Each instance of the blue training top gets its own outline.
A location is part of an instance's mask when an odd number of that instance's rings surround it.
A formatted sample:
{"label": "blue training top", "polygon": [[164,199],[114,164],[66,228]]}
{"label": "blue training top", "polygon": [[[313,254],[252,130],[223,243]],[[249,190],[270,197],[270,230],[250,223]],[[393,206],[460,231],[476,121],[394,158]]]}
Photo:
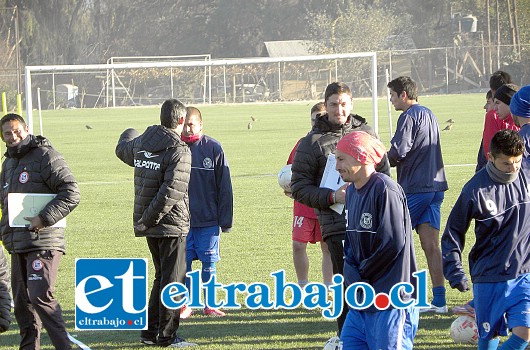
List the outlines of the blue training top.
{"label": "blue training top", "polygon": [[388,152],[388,156],[391,166],[397,166],[397,181],[402,187],[406,194],[446,191],[448,187],[443,163],[438,122],[431,110],[418,104],[414,104],[400,115],[397,124],[397,129],[391,141],[391,147]]}
{"label": "blue training top", "polygon": [[233,195],[229,167],[220,143],[209,136],[204,135],[196,142],[189,144],[192,155],[192,166],[188,192],[191,218],[191,227],[197,227],[220,226],[224,233],[231,230],[233,219]]}
{"label": "blue training top", "polygon": [[[415,279],[411,274],[417,271],[411,224],[405,195],[402,189],[396,182],[386,175],[381,173],[373,173],[368,182],[358,191],[353,184],[348,187],[346,195],[347,225],[344,246],[345,261],[344,266],[344,277],[347,285],[357,282],[364,282],[370,284],[374,289],[376,293],[388,293],[395,284],[402,282],[414,283]],[[379,311],[373,306],[365,310],[369,312]],[[416,292],[408,297],[416,298]],[[402,300],[407,300],[407,296],[403,296]]]}
{"label": "blue training top", "polygon": [[473,283],[492,283],[510,280],[530,271],[530,161],[524,159],[518,176],[514,182],[506,184],[495,182],[489,176],[486,167],[479,171],[466,183],[450,214],[441,240],[442,248],[444,274],[452,287],[466,279],[462,265],[462,252],[465,242],[465,236],[473,218],[475,222],[475,230],[476,242],[469,254],[469,262],[470,272]]}

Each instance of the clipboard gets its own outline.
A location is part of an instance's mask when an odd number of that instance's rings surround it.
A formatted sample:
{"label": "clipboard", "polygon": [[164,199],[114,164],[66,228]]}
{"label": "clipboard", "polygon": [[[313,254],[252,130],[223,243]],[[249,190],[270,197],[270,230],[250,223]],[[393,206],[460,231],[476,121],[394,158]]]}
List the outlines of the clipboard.
{"label": "clipboard", "polygon": [[[52,200],[56,197],[56,194],[28,193],[8,193],[8,221],[10,227],[29,227],[29,221],[24,220],[24,217],[32,217],[37,216],[42,209]],[[63,218],[51,227],[66,227],[66,219]]]}
{"label": "clipboard", "polygon": [[[336,163],[336,158],[334,154],[329,154],[327,160],[322,179],[320,185],[321,188],[327,188],[331,189],[335,191],[336,190],[345,184],[340,175],[335,169]],[[344,209],[345,205],[341,203],[336,203],[330,206],[330,208],[339,214],[342,214]]]}

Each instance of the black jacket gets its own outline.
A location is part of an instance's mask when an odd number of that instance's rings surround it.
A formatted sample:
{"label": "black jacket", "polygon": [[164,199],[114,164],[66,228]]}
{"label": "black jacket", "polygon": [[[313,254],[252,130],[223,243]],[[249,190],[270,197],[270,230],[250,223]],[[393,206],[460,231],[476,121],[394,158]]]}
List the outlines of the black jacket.
{"label": "black jacket", "polygon": [[[327,115],[322,115],[316,122],[311,132],[302,139],[297,149],[292,166],[292,180],[291,187],[293,196],[295,200],[315,209],[320,225],[323,238],[333,235],[345,234],[346,222],[344,212],[339,214],[329,208],[333,204],[330,200],[331,189],[319,187],[327,160],[328,155],[335,152],[336,145],[341,137],[353,131],[364,131],[377,136],[370,126],[368,126],[365,119],[357,115],[350,115],[346,123],[342,125],[331,124],[327,119]],[[390,166],[386,155],[376,169],[377,171],[390,175]]]}
{"label": "black jacket", "polygon": [[[6,158],[2,165],[2,170],[0,177],[2,188],[1,192],[2,216],[0,227],[3,242],[7,250],[11,253],[24,253],[39,250],[53,249],[65,252],[65,243],[64,228],[50,227],[68,215],[79,204],[80,196],[78,185],[64,158],[53,148],[46,138],[39,136],[28,135],[28,141],[19,151],[18,155],[12,156],[6,151]],[[39,214],[45,226],[38,233],[29,231],[26,227],[9,227],[8,216],[8,193],[38,193],[57,194]]]}
{"label": "black jacket", "polygon": [[4,332],[8,330],[11,322],[11,307],[10,284],[10,275],[9,268],[6,256],[4,252],[4,248],[0,245],[0,333]]}
{"label": "black jacket", "polygon": [[188,190],[191,168],[191,153],[188,147],[173,130],[160,125],[155,125],[147,128],[141,136],[135,129],[126,129],[120,137],[116,150],[116,154],[120,160],[129,165],[134,167],[134,184],[135,192],[133,218],[134,226],[142,223],[148,227],[145,231],[134,230],[137,237],[144,236],[156,238],[186,236],[190,227],[190,222]]}

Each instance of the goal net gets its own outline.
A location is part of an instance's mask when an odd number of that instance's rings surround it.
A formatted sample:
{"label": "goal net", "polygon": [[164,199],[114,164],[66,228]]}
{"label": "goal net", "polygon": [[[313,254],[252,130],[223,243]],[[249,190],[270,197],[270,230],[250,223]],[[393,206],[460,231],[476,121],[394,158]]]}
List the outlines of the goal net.
{"label": "goal net", "polygon": [[148,57],[114,57],[105,64],[40,66],[25,66],[26,110],[29,128],[33,133],[33,100],[38,97],[42,107],[50,109],[73,107],[87,108],[150,105],[158,105],[168,98],[176,98],[187,104],[238,103],[319,100],[323,98],[325,87],[333,81],[343,81],[351,87],[354,97],[372,97],[373,128],[378,132],[378,114],[377,103],[378,89],[377,56],[375,52],[325,55],[296,56],[292,57],[229,59],[212,59],[209,55]]}

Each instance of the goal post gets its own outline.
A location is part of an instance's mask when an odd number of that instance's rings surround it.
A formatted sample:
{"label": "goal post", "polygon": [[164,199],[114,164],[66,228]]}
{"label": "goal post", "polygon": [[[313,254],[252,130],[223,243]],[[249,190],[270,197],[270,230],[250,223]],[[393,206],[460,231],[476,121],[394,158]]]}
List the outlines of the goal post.
{"label": "goal post", "polygon": [[[113,56],[107,59],[107,65],[111,65],[117,63],[153,62],[164,62],[187,61],[211,61],[211,54],[194,54],[190,55],[162,56]],[[108,103],[109,99],[109,84],[112,95],[113,108],[115,107],[116,97],[116,83],[115,81],[117,77],[114,69],[107,69],[105,87],[107,100],[106,98],[107,107],[109,107]],[[203,78],[204,82],[203,100],[206,100],[207,86],[211,86],[211,66],[204,68]],[[172,97],[173,95],[173,77],[171,72],[170,87]],[[208,100],[211,100],[211,89],[208,89]]]}
{"label": "goal post", "polygon": [[[242,58],[238,59],[220,59],[200,61],[174,61],[152,62],[134,62],[103,64],[71,65],[57,65],[25,66],[26,111],[29,131],[33,134],[33,113],[32,90],[32,74],[39,72],[53,73],[60,72],[67,72],[100,71],[126,69],[138,69],[161,68],[206,67],[246,65],[251,65],[277,63],[320,61],[337,61],[346,59],[359,58],[370,58],[371,64],[371,85],[373,128],[378,133],[378,117],[377,56],[376,52],[365,52],[361,53],[351,53],[319,55],[279,57]],[[338,80],[338,74],[335,62],[335,79]],[[210,96],[212,87],[210,82],[208,86]],[[211,72],[209,69],[209,81],[211,81]],[[210,97],[208,103],[213,103]]]}

